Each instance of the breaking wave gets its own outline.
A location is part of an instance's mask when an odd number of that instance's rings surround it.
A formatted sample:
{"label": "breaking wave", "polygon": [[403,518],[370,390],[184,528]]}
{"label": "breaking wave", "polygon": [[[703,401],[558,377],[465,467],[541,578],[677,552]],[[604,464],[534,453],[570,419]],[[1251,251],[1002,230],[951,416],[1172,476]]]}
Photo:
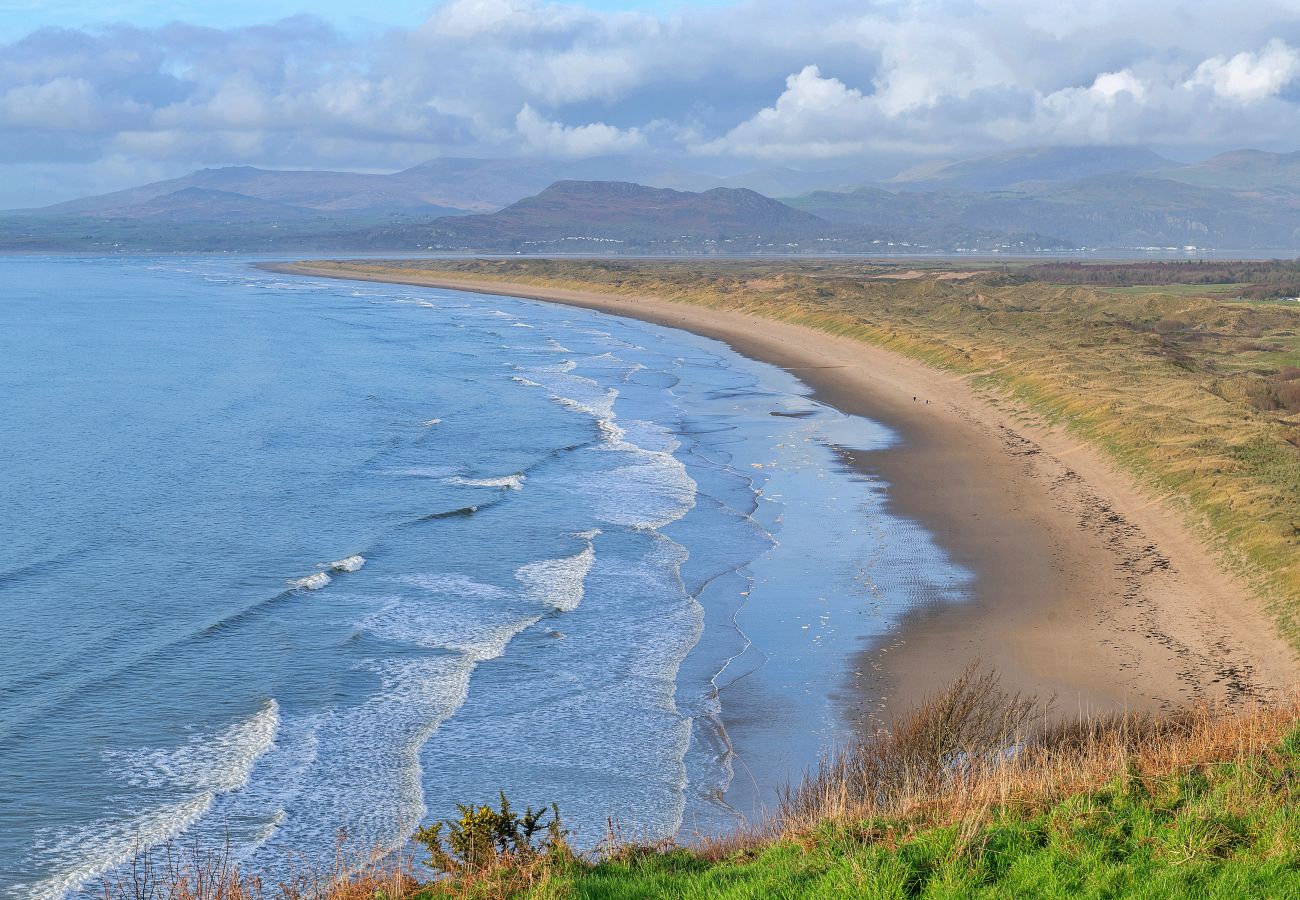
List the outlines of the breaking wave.
{"label": "breaking wave", "polygon": [[120,778],[129,786],[147,791],[165,788],[184,795],[179,799],[49,835],[37,843],[34,855],[42,868],[51,875],[32,886],[29,897],[56,900],[134,859],[144,849],[155,847],[178,836],[203,816],[219,796],[239,790],[246,784],[257,761],[274,747],[280,724],[279,706],[273,698],[249,719],[207,736],[196,736],[178,748],[104,753],[106,761],[119,767]]}
{"label": "breaking wave", "polygon": [[520,471],[509,475],[489,478],[474,479],[457,476],[446,479],[446,483],[461,486],[496,488],[503,488],[517,491],[522,490],[523,483],[528,477]]}
{"label": "breaking wave", "polygon": [[362,556],[358,554],[349,556],[333,562],[328,565],[330,569],[337,572],[349,573],[358,571],[365,565],[366,559]]}
{"label": "breaking wave", "polygon": [[595,561],[594,538],[601,533],[598,529],[575,535],[586,540],[586,546],[579,553],[569,557],[541,560],[523,565],[516,570],[515,577],[525,588],[527,595],[536,602],[542,603],[564,612],[570,612],[578,608],[584,596],[586,579]]}

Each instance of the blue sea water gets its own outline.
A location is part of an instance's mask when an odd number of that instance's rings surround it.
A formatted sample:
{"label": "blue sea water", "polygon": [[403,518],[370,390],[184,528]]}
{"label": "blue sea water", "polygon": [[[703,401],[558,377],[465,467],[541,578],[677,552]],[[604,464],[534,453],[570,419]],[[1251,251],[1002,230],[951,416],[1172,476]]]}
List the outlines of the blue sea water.
{"label": "blue sea water", "polygon": [[885,427],[822,406],[793,376],[694,335],[595,313],[499,296],[276,276],[239,259],[0,258],[0,617],[0,894],[49,898],[94,888],[141,849],[167,841],[230,849],[243,866],[276,874],[292,862],[329,863],[342,828],[351,848],[399,847],[415,826],[505,790],[518,804],[558,802],[581,845],[599,841],[611,816],[631,835],[658,837],[729,827],[850,733],[838,694],[851,679],[856,653],[918,603],[960,600],[968,581],[919,527],[885,512],[886,486],[846,469],[836,448],[873,449],[894,440]]}

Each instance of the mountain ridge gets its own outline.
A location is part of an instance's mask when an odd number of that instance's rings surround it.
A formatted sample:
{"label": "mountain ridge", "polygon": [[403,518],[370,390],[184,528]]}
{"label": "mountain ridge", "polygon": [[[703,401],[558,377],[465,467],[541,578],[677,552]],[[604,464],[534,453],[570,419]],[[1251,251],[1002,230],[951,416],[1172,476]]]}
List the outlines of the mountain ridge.
{"label": "mountain ridge", "polygon": [[[204,169],[179,178],[0,217],[0,249],[394,249],[632,252],[691,252],[809,250],[862,253],[890,245],[932,250],[993,249],[1028,252],[1066,248],[1163,249],[1188,247],[1225,250],[1300,248],[1300,154],[1237,150],[1188,165],[1175,164],[1145,148],[1032,148],[907,169],[888,182],[857,181],[858,169],[806,172],[777,166],[728,177],[706,175],[641,157],[601,157],[573,160],[439,158],[390,174],[265,169],[243,166]],[[575,171],[620,174],[632,170],[637,177],[552,178]],[[740,185],[745,181],[772,185],[768,194]],[[782,188],[802,192],[773,199]]]}

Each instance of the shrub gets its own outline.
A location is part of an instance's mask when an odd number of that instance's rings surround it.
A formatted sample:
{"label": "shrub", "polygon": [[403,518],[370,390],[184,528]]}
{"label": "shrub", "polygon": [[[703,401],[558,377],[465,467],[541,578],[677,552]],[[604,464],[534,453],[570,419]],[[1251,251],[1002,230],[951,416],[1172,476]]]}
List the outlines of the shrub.
{"label": "shrub", "polygon": [[522,815],[512,809],[505,793],[500,792],[500,809],[494,809],[491,805],[457,804],[461,817],[455,821],[440,821],[418,828],[413,839],[429,852],[428,866],[436,871],[452,874],[475,874],[509,865],[529,865],[542,858],[571,857],[557,804],[552,803],[549,810],[550,819],[546,822],[547,808],[534,810],[530,805]]}

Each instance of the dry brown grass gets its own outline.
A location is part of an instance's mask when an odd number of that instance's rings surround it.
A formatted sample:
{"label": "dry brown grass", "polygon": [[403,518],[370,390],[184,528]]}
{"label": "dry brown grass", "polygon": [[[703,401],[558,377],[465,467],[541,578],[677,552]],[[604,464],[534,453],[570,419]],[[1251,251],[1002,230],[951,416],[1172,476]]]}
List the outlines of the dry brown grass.
{"label": "dry brown grass", "polygon": [[788,792],[768,831],[771,837],[798,838],[830,822],[857,823],[887,820],[914,828],[956,824],[974,829],[988,821],[993,810],[1032,814],[1075,794],[1098,790],[1117,780],[1152,778],[1211,765],[1242,762],[1278,745],[1298,721],[1296,703],[1262,705],[1235,711],[1203,705],[1160,716],[1135,713],[1062,721],[1050,714],[1050,703],[1002,690],[996,674],[973,666],[941,693],[935,695],[895,727],[830,758]]}
{"label": "dry brown grass", "polygon": [[409,856],[372,851],[355,860],[346,853],[346,842],[340,838],[333,863],[323,868],[294,861],[286,878],[270,881],[257,874],[241,872],[228,847],[212,850],[170,843],[139,852],[127,870],[104,881],[102,889],[104,900],[287,900],[374,900],[377,896],[395,900],[413,896],[420,887]]}
{"label": "dry brown grass", "polygon": [[[288,875],[278,879],[240,870],[228,847],[216,851],[171,843],[140,851],[126,871],[106,879],[100,887],[104,900],[411,900],[490,900],[513,897],[546,887],[557,865],[574,859],[566,850],[553,860],[538,854],[525,859],[509,853],[495,854],[489,863],[457,872],[454,877],[427,880],[417,875],[416,859],[405,849],[395,853],[379,849],[358,855],[347,852],[346,841],[341,837],[331,864],[321,867],[291,857]],[[621,835],[611,823],[610,836],[592,856],[611,858],[634,852],[654,852],[654,846],[624,842]]]}

